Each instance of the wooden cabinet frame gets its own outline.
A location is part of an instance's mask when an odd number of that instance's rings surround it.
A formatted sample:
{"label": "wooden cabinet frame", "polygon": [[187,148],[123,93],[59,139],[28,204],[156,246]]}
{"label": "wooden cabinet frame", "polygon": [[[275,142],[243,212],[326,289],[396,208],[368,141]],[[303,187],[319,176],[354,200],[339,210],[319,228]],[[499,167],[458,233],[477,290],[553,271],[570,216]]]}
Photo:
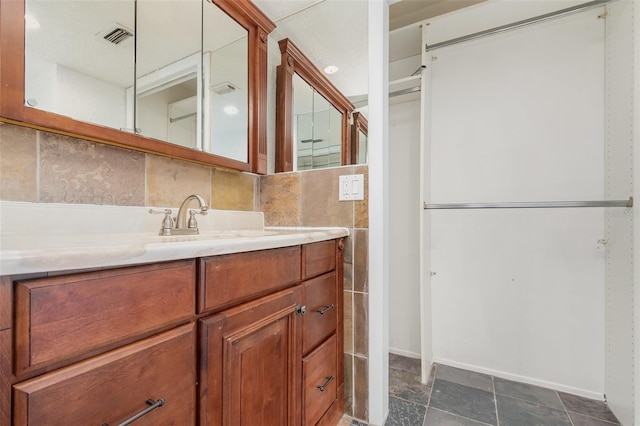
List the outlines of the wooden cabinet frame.
{"label": "wooden cabinet frame", "polygon": [[342,145],[341,149],[342,165],[350,164],[349,135],[348,131],[350,117],[355,107],[303,53],[287,38],[280,41],[279,45],[281,53],[281,64],[277,68],[276,125],[276,147],[275,172],[282,172],[293,171],[293,153],[294,149],[293,132],[293,73],[297,74],[310,85],[342,114]]}
{"label": "wooden cabinet frame", "polygon": [[243,162],[161,141],[147,137],[77,120],[53,113],[25,106],[24,100],[25,82],[25,0],[0,1],[0,121],[11,123],[108,144],[185,160],[198,163],[263,174],[267,174],[267,62],[268,34],[275,29],[275,24],[249,0],[212,0],[215,4],[248,31],[249,48],[248,139],[248,162]]}
{"label": "wooden cabinet frame", "polygon": [[359,131],[368,136],[368,122],[366,118],[359,112],[353,112],[353,123],[351,127],[351,144],[351,164],[358,164],[358,155],[360,147],[360,142]]}

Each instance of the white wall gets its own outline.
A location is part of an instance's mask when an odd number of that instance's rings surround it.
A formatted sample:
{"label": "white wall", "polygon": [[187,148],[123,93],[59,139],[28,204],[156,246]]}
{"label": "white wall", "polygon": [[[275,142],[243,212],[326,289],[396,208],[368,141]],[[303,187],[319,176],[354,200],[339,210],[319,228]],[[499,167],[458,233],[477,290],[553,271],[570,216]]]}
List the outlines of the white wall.
{"label": "white wall", "polygon": [[389,340],[390,352],[417,358],[421,357],[420,324],[420,282],[419,269],[420,257],[418,228],[420,217],[419,205],[420,193],[420,159],[419,155],[420,141],[420,100],[390,105],[389,110],[389,224],[389,257],[390,270],[389,295]]}
{"label": "white wall", "polygon": [[[633,120],[634,170],[640,170],[640,109],[637,102],[640,97],[640,43],[636,42],[633,46],[634,64],[634,80],[633,93],[635,102],[633,110]],[[640,305],[640,274],[638,271],[638,266],[634,266],[634,315],[635,325],[634,346],[640,349]],[[635,395],[640,395],[640,357],[635,356],[634,374],[635,384]],[[635,173],[634,178],[634,199],[640,199],[640,173]],[[640,28],[640,8],[634,2],[633,13],[634,28]],[[640,424],[640,398],[635,397],[635,425]],[[634,226],[634,246],[640,245],[640,226]],[[634,250],[634,265],[640,265],[640,250]],[[637,42],[638,37],[637,33],[634,33],[635,39]]]}
{"label": "white wall", "polygon": [[[604,154],[602,136],[604,132],[604,22],[598,19],[601,9],[434,51],[429,65],[431,73],[430,179],[431,203],[464,202],[601,200],[604,196]],[[430,269],[436,274],[431,280],[433,319],[433,350],[435,361],[602,399],[604,391],[604,247],[596,242],[604,236],[604,209],[556,209],[552,210],[451,210],[431,212]],[[426,31],[450,30],[455,26],[444,17],[430,25]],[[483,6],[477,5],[464,13],[472,13]],[[501,2],[489,2],[489,8]]]}
{"label": "white wall", "polygon": [[[633,210],[608,209],[605,216],[606,258],[606,372],[605,393],[610,406],[621,422],[628,425],[634,423],[634,404],[637,393],[634,389],[634,276],[638,280],[637,272],[632,267],[634,259],[634,243],[632,235],[634,227]],[[633,13],[634,1],[619,1],[608,6],[606,25],[607,60],[606,69],[606,123],[605,144],[606,166],[605,191],[607,199],[624,199],[633,193],[634,171],[632,165],[634,146],[634,111],[637,107],[632,88],[637,84],[637,73],[634,81],[633,69],[634,65],[633,49],[634,31]]]}
{"label": "white wall", "polygon": [[36,54],[26,55],[26,66],[25,99],[34,99],[37,103],[36,108],[71,117],[78,120],[114,128],[126,127],[126,116],[125,89],[116,85],[93,77],[64,66],[50,62]]}
{"label": "white wall", "polygon": [[107,82],[59,65],[57,73],[56,104],[56,112],[80,120],[115,128],[125,127],[126,118],[125,113],[126,106],[125,99],[125,89],[114,84]]}

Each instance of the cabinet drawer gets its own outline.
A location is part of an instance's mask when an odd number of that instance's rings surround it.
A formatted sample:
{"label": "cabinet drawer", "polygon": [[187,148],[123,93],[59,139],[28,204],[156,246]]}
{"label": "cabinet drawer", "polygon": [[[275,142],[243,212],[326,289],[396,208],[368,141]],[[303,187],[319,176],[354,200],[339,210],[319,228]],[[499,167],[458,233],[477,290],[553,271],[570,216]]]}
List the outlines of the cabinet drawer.
{"label": "cabinet drawer", "polygon": [[305,305],[307,309],[307,313],[303,317],[303,326],[304,330],[303,339],[303,353],[307,353],[328,336],[335,332],[337,324],[338,307],[336,302],[336,272],[331,272],[320,277],[309,280],[304,283],[305,293]]}
{"label": "cabinet drawer", "polygon": [[305,245],[303,248],[304,266],[305,264],[303,279],[319,275],[325,272],[335,269],[336,256],[334,240],[329,240]]}
{"label": "cabinet drawer", "polygon": [[337,361],[336,363],[337,350],[336,335],[334,334],[326,341],[314,351],[303,359],[303,425],[315,425],[331,405],[337,399]]}
{"label": "cabinet drawer", "polygon": [[15,313],[16,375],[57,362],[87,354],[94,354],[114,347],[120,342],[130,342],[135,338],[170,326],[193,315],[195,307],[195,261],[181,261],[161,264],[46,278],[17,282],[15,292]]}
{"label": "cabinet drawer", "polygon": [[301,261],[300,246],[253,252],[224,255],[201,259],[200,267],[199,286],[200,294],[198,306],[198,313],[230,306],[293,284],[300,280],[301,272]]}
{"label": "cabinet drawer", "polygon": [[136,421],[135,425],[195,425],[196,370],[195,365],[195,324],[189,324],[152,337],[27,381],[14,386],[14,425],[104,425],[117,425],[148,407],[146,400],[157,401],[164,399],[164,405],[154,409]]}

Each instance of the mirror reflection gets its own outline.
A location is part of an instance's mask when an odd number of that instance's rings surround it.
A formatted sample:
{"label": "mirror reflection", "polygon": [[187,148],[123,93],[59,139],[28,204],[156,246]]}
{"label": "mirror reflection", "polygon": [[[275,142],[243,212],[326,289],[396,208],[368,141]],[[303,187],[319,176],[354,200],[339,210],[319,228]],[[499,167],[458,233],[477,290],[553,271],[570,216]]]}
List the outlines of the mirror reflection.
{"label": "mirror reflection", "polygon": [[295,170],[306,170],[319,168],[340,166],[342,157],[341,153],[342,143],[342,114],[311,86],[302,79],[298,74],[293,74],[293,102],[294,126],[293,133],[295,142],[294,165]]}
{"label": "mirror reflection", "polygon": [[71,117],[84,121],[114,128],[124,128],[127,124],[126,90],[134,84],[134,28],[135,4],[133,0],[117,1],[28,0],[26,4],[25,27],[25,102],[28,106]]}
{"label": "mirror reflection", "polygon": [[[199,93],[202,67],[200,58],[201,44],[202,4],[200,0],[173,0],[169,1],[147,0],[137,0],[136,47],[136,86],[135,121],[127,123],[129,128],[133,128],[135,123],[136,132],[142,135],[192,148],[200,149],[201,145],[199,127]],[[130,115],[130,121],[135,116]]]}
{"label": "mirror reflection", "polygon": [[248,163],[248,140],[249,46],[248,31],[214,4],[204,0],[126,0],[120,1],[28,0],[26,4],[25,67],[25,99],[26,105],[83,121],[140,134],[148,137]]}
{"label": "mirror reflection", "polygon": [[[276,41],[282,54],[274,66],[281,69],[273,79],[276,84],[276,107],[275,172],[302,170],[316,166],[331,167],[342,164],[364,164],[368,155],[364,151],[354,154],[350,146],[352,121],[350,115],[354,108],[367,116],[368,66],[368,26],[367,22],[368,6],[367,1],[337,0],[328,0],[309,5],[295,7],[295,2],[284,3],[265,0],[255,0],[258,5],[276,21],[277,27],[271,36],[274,42],[270,47],[270,51],[276,51]],[[297,135],[302,129],[301,122],[308,118],[303,115],[310,112],[309,101],[302,107],[299,93],[301,89],[296,81],[298,77],[317,88],[341,113],[343,107],[348,111],[342,125],[347,141],[343,141],[342,162],[335,163],[336,152],[313,161],[308,156],[319,142],[299,142],[310,138]],[[284,54],[281,42],[288,38],[311,63],[300,65],[301,57],[295,52]],[[338,94],[322,80],[326,79],[338,90]],[[313,77],[309,78],[309,66],[316,70]],[[335,126],[331,126],[331,137],[336,136]],[[345,97],[350,104],[345,106],[342,101]],[[337,147],[324,148],[335,151]],[[330,114],[335,118],[338,114]],[[320,139],[314,135],[313,139]]]}
{"label": "mirror reflection", "polygon": [[205,110],[205,116],[211,119],[205,121],[205,150],[212,153],[244,162],[248,162],[248,126],[249,114],[248,109],[249,77],[249,50],[248,31],[236,22],[215,5],[205,2],[203,25],[203,58],[205,74]]}

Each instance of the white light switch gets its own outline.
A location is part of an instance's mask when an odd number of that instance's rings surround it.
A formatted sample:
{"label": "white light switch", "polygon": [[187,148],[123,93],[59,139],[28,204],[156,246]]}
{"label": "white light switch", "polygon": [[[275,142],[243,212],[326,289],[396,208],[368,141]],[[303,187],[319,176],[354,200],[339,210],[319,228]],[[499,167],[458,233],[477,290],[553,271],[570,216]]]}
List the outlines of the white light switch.
{"label": "white light switch", "polygon": [[359,174],[357,175],[347,175],[339,176],[339,200],[343,201],[364,200],[364,174]]}

